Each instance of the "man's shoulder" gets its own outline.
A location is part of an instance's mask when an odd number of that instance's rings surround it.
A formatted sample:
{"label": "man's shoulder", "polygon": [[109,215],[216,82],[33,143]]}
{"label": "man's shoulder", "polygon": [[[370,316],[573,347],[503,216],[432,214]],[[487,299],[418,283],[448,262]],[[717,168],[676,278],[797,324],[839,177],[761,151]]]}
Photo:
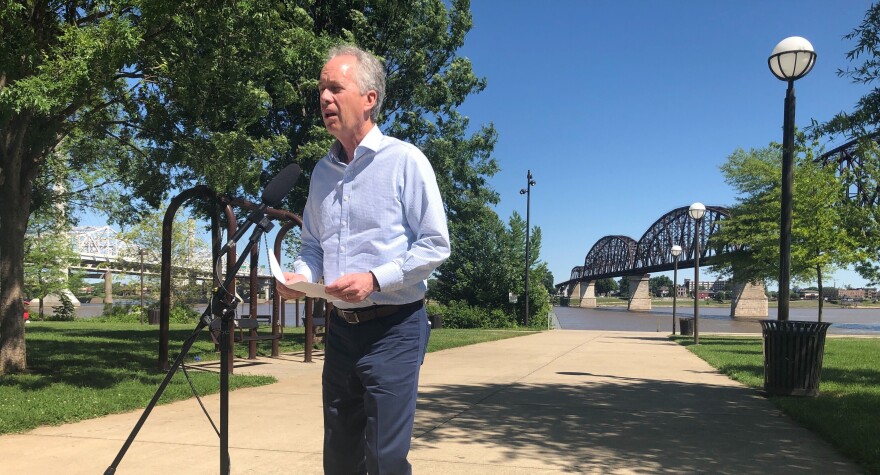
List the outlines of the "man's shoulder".
{"label": "man's shoulder", "polygon": [[389,155],[401,159],[414,159],[425,158],[424,154],[416,145],[397,138],[386,135],[383,137],[377,154]]}

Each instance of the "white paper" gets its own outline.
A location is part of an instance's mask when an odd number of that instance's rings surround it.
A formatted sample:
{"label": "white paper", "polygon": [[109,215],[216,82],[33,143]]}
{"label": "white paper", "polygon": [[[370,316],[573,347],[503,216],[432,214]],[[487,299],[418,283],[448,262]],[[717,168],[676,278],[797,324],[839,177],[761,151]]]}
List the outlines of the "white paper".
{"label": "white paper", "polygon": [[331,302],[338,299],[328,294],[327,294],[324,285],[305,281],[298,282],[291,284],[286,284],[286,280],[279,264],[277,260],[272,252],[268,252],[270,269],[274,278],[290,289],[305,293],[309,297],[325,299]]}

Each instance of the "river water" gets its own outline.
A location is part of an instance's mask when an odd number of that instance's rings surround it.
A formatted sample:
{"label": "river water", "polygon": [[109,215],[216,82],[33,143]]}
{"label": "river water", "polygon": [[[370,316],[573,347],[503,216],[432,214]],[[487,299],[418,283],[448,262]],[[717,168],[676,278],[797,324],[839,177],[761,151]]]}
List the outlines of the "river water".
{"label": "river water", "polygon": [[[554,307],[554,313],[562,329],[578,329],[624,331],[659,331],[668,333],[672,331],[672,307],[658,307],[650,311],[630,312],[624,307],[577,308],[573,307]],[[823,313],[823,321],[832,323],[828,331],[829,334],[873,335],[880,336],[880,308],[824,308]],[[726,307],[699,307],[699,332],[749,333],[761,333],[760,319],[732,319],[729,315],[730,310]],[[817,321],[818,308],[790,308],[790,320]],[[694,317],[693,306],[679,307],[676,308],[676,317]],[[777,308],[769,308],[767,319],[777,319]],[[676,333],[679,328],[676,322]]]}
{"label": "river water", "polygon": [[[554,307],[554,313],[561,329],[570,329],[624,331],[651,331],[672,332],[672,307],[657,307],[651,311],[630,312],[623,306],[603,306],[598,308]],[[833,334],[871,335],[880,336],[880,308],[835,308],[823,308],[823,321],[832,323],[827,333]],[[733,319],[729,317],[729,307],[699,307],[699,331],[704,332],[749,333],[761,333],[760,319]],[[790,308],[790,320],[817,321],[817,308]],[[82,304],[77,310],[77,317],[86,318],[100,315],[103,309],[103,304]],[[286,304],[284,322],[286,327],[297,327],[295,303],[291,302]],[[693,306],[677,306],[676,317],[694,317]],[[271,315],[271,304],[258,304],[257,315]],[[240,304],[238,315],[247,315],[249,311],[247,304]],[[777,308],[769,308],[768,319],[776,319]],[[304,305],[300,303],[300,317],[304,317]],[[204,310],[204,306],[195,308],[200,312]],[[676,333],[680,326],[676,322]]]}

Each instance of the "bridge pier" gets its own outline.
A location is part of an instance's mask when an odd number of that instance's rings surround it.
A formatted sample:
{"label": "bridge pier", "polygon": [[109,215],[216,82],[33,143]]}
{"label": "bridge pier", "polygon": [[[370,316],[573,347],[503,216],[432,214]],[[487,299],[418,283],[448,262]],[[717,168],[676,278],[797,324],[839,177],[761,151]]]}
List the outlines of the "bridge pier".
{"label": "bridge pier", "polygon": [[646,311],[652,309],[652,305],[649,287],[650,274],[633,276],[627,276],[629,284],[629,295],[628,310],[633,311]]}
{"label": "bridge pier", "polygon": [[104,304],[113,304],[112,287],[112,272],[108,269],[104,275],[104,285],[105,291]]}
{"label": "bridge pier", "polygon": [[567,296],[571,299],[578,298],[580,295],[580,290],[581,286],[579,281],[569,286]]}
{"label": "bridge pier", "polygon": [[597,302],[595,294],[595,281],[590,281],[583,284],[586,284],[581,286],[580,303],[581,308],[597,308]]}
{"label": "bridge pier", "polygon": [[746,283],[738,283],[734,285],[730,313],[731,318],[768,318],[768,300],[763,282],[756,283]]}

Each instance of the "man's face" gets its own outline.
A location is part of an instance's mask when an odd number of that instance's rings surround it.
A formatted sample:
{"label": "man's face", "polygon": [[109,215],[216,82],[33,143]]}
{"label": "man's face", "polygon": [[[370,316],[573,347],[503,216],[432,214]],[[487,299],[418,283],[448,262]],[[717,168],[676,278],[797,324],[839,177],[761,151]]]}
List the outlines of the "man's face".
{"label": "man's face", "polygon": [[350,55],[341,55],[335,57],[326,63],[321,72],[319,82],[319,94],[322,116],[325,126],[330,133],[336,137],[357,133],[369,117],[369,111],[375,103],[376,95],[374,90],[361,94],[355,79],[357,64],[357,59]]}

